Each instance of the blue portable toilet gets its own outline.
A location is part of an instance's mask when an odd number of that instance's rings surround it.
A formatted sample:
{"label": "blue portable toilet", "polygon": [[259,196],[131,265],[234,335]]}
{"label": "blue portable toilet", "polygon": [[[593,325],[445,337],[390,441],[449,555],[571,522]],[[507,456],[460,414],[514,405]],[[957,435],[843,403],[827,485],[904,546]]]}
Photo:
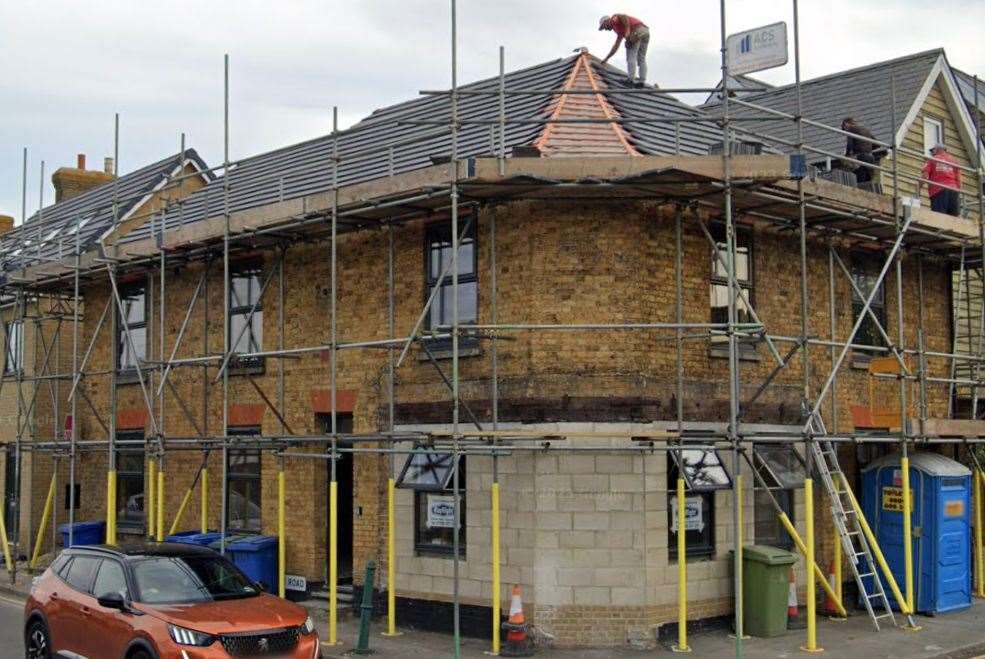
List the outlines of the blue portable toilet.
{"label": "blue portable toilet", "polygon": [[[970,607],[972,602],[971,539],[971,513],[972,473],[966,466],[936,453],[922,452],[909,455],[910,468],[912,548],[916,610],[921,613],[934,614],[961,610]],[[877,459],[863,470],[862,508],[902,592],[905,584],[905,567],[903,533],[901,458],[898,453]],[[891,604],[897,607],[888,585],[884,584]]]}

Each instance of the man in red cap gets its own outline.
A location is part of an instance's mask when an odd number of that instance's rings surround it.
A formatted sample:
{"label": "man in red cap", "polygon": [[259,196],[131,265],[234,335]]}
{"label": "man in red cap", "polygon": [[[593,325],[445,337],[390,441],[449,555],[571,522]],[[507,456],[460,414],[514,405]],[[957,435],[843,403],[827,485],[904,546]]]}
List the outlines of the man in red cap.
{"label": "man in red cap", "polygon": [[[637,87],[644,87],[647,72],[646,55],[650,36],[647,25],[637,18],[624,14],[615,14],[611,16],[603,16],[599,23],[599,30],[610,30],[616,32],[617,38],[610,52],[603,60],[604,65],[617,51],[624,39],[626,43],[628,81]],[[639,70],[639,79],[636,78],[637,66]]]}
{"label": "man in red cap", "polygon": [[[926,163],[922,171],[922,178],[930,181],[929,192],[932,210],[938,212],[956,216],[960,215],[960,199],[958,190],[961,186],[961,176],[958,161],[946,151],[946,147],[942,144],[936,144],[931,150],[931,157]],[[921,180],[918,186],[917,195],[919,197],[925,182]]]}

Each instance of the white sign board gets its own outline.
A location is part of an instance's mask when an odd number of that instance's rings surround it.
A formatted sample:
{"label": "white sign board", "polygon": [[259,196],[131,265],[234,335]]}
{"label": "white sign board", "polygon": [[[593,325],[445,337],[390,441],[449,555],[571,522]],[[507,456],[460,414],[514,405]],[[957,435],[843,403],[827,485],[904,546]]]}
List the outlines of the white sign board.
{"label": "white sign board", "polygon": [[784,65],[788,62],[787,29],[785,21],[734,34],[727,38],[726,45],[729,71],[730,75],[740,75]]}
{"label": "white sign board", "polygon": [[304,576],[294,575],[285,575],[285,589],[294,591],[307,592],[307,587],[306,579]]}
{"label": "white sign board", "polygon": [[[692,497],[685,497],[685,531],[703,531],[704,525],[702,501],[702,497],[698,496]],[[671,497],[670,504],[672,513],[671,526],[671,531],[676,533],[678,528],[678,511],[677,496]]]}
{"label": "white sign board", "polygon": [[455,528],[454,517],[455,497],[452,495],[445,495],[427,494],[427,515],[426,524],[428,528]]}

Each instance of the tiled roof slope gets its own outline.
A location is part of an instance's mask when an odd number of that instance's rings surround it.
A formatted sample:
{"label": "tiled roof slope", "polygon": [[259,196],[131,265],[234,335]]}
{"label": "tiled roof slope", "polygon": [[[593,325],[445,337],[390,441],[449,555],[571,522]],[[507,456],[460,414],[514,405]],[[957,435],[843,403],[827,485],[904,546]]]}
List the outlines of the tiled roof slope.
{"label": "tiled roof slope", "polygon": [[[975,107],[976,98],[975,87],[975,77],[957,69],[952,68],[957,84],[959,92],[970,110]],[[985,113],[985,80],[979,78],[977,82],[978,90],[977,97],[978,107],[980,112]]]}
{"label": "tiled roof slope", "polygon": [[[852,116],[871,130],[878,140],[890,142],[912,106],[920,90],[943,51],[936,49],[801,82],[802,105],[805,118],[838,128],[844,117]],[[796,86],[787,85],[765,92],[741,95],[741,100],[796,115]],[[845,137],[837,133],[804,124],[805,144],[836,153],[844,153]],[[793,120],[779,118],[775,121],[751,122],[745,124],[749,129],[795,143],[797,139],[797,126]],[[755,116],[764,114],[758,110],[731,103],[729,112],[739,116]],[[892,125],[891,80],[895,76],[895,126]],[[707,109],[719,109],[720,101],[702,106]],[[793,149],[775,143],[777,148],[788,152]]]}
{"label": "tiled roof slope", "polygon": [[[568,57],[505,74],[507,90],[541,90],[545,93],[509,94],[505,100],[505,115],[512,120],[544,120],[558,110],[569,118],[613,116],[624,121],[641,117],[664,116],[697,117],[705,114],[663,93],[615,94],[610,90],[627,87],[625,75],[584,52]],[[344,186],[388,176],[391,168],[397,174],[429,166],[437,158],[450,156],[451,140],[447,126],[419,122],[447,122],[450,117],[449,96],[429,95],[374,111],[365,119],[338,134],[339,184]],[[554,157],[567,155],[590,156],[674,153],[678,142],[682,153],[707,154],[709,145],[721,140],[713,124],[682,124],[678,141],[673,123],[650,124],[628,122],[619,124],[556,124],[548,131],[543,123],[507,123],[505,139],[507,155],[514,146],[531,145],[540,139],[546,155]],[[229,172],[229,211],[234,212],[330,190],[333,182],[333,137],[328,135],[241,160]],[[500,85],[498,76],[463,86],[459,102],[459,117],[463,122],[458,137],[458,154],[461,158],[490,155],[498,151],[499,97],[495,94],[474,94],[478,91],[496,92]],[[181,201],[181,210],[173,209],[165,218],[169,230],[222,213],[224,181],[220,178]],[[566,85],[600,90],[599,95],[563,95],[552,93]],[[149,225],[131,231],[121,242],[135,241],[150,236]]]}
{"label": "tiled roof slope", "polygon": [[[181,161],[181,154],[177,153],[121,176],[114,182],[106,183],[75,197],[46,207],[29,217],[25,223],[4,234],[0,242],[0,270],[12,270],[22,268],[42,260],[62,258],[74,254],[76,239],[76,225],[79,233],[78,241],[83,252],[90,248],[114,223],[113,199],[119,200],[115,219],[121,219],[138,207],[147,195],[165,182]],[[193,162],[203,171],[209,169],[194,149],[186,149],[185,161]]]}

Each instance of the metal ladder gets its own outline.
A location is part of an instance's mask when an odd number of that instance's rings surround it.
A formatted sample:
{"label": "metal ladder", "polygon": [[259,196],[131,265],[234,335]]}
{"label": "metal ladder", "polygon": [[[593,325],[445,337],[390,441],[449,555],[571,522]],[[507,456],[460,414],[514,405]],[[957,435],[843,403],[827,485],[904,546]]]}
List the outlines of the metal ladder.
{"label": "metal ladder", "polygon": [[[850,565],[863,603],[877,631],[880,629],[880,620],[890,619],[895,627],[897,622],[881,580],[878,567],[859,523],[858,517],[845,489],[847,483],[838,461],[835,442],[819,440],[810,443],[815,468],[819,472],[830,501],[835,527],[842,541],[846,554],[851,558]],[[816,413],[810,417],[808,425],[813,436],[827,435],[821,415]],[[866,590],[865,578],[871,578],[872,593]]]}

